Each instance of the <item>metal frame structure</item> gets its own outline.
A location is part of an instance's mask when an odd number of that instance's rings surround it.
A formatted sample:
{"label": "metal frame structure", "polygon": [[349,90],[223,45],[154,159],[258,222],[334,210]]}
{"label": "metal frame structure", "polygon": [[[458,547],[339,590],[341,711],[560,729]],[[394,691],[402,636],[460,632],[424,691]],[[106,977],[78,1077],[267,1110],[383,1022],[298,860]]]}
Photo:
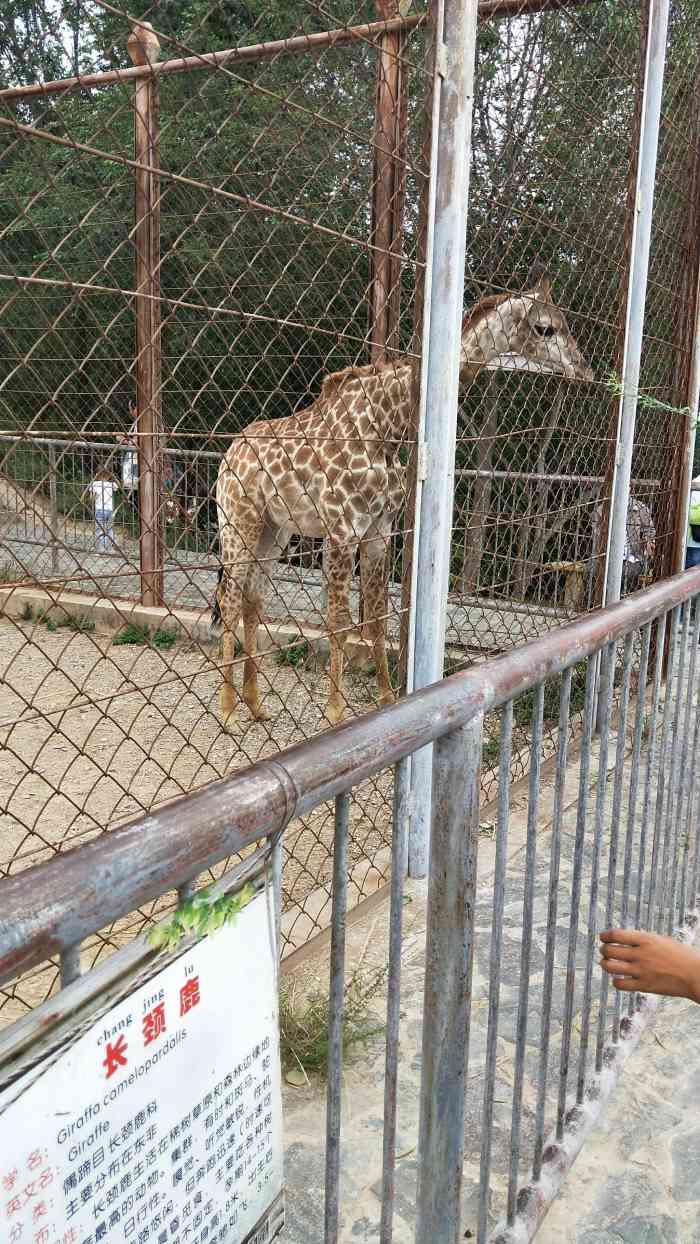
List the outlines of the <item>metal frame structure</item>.
{"label": "metal frame structure", "polygon": [[[462,586],[446,606],[451,579],[455,520],[452,495],[458,487],[471,485],[469,529],[464,532],[463,548],[484,552],[484,529],[490,523],[494,539],[490,555],[495,566],[504,530],[514,530],[501,599],[518,579],[525,584],[528,555],[541,578],[550,573],[551,555],[544,559],[543,518],[551,497],[556,494],[562,519],[572,507],[565,504],[565,493],[572,485],[581,490],[577,503],[583,522],[590,522],[593,501],[582,490],[603,482],[603,509],[612,504],[612,520],[603,527],[610,541],[609,584],[620,577],[631,476],[648,501],[660,509],[674,511],[675,530],[663,532],[665,547],[672,540],[677,560],[684,522],[682,493],[687,496],[686,480],[671,479],[671,467],[655,444],[647,461],[632,462],[635,411],[641,374],[639,367],[646,293],[649,252],[655,258],[651,231],[656,150],[660,126],[663,140],[662,91],[668,5],[666,0],[649,0],[639,8],[640,30],[648,16],[648,39],[640,39],[642,73],[637,81],[636,64],[625,80],[625,105],[639,114],[630,121],[630,146],[633,157],[624,171],[630,192],[625,222],[629,252],[618,262],[627,313],[623,383],[625,391],[618,434],[606,438],[592,419],[591,441],[598,440],[589,461],[565,458],[545,463],[544,452],[524,469],[488,458],[465,466],[466,457],[455,460],[465,449],[458,432],[457,353],[456,338],[464,295],[463,269],[470,157],[474,157],[470,123],[477,24],[499,19],[527,22],[538,14],[592,10],[593,0],[481,0],[455,10],[450,0],[432,5],[429,24],[425,14],[399,15],[395,3],[383,0],[375,7],[381,21],[352,22],[345,26],[197,53],[161,31],[151,31],[137,19],[130,19],[134,28],[128,47],[134,66],[0,90],[1,132],[33,152],[45,149],[69,161],[82,159],[90,167],[101,161],[120,172],[134,198],[134,227],[119,239],[117,250],[124,246],[133,265],[133,280],[116,282],[118,288],[94,274],[83,282],[68,271],[44,278],[41,260],[34,275],[28,276],[23,269],[5,273],[9,301],[27,293],[46,290],[93,306],[103,296],[124,298],[118,315],[133,317],[135,348],[124,369],[129,382],[133,378],[137,394],[138,421],[136,435],[141,458],[139,550],[132,567],[117,568],[112,576],[101,563],[97,566],[81,561],[66,544],[74,573],[60,573],[61,541],[55,520],[58,513],[57,474],[68,456],[56,437],[3,428],[10,458],[18,442],[46,447],[49,465],[43,492],[46,496],[42,538],[48,530],[46,559],[41,569],[50,606],[60,609],[61,593],[81,582],[98,593],[131,596],[130,584],[138,575],[140,599],[146,607],[161,606],[167,616],[177,595],[166,580],[173,568],[181,581],[188,571],[204,571],[207,589],[214,584],[209,554],[194,562],[169,562],[160,504],[163,461],[162,379],[167,368],[162,343],[166,322],[179,313],[204,315],[210,325],[264,321],[266,311],[259,303],[254,312],[191,293],[204,269],[197,273],[190,291],[170,291],[161,267],[177,248],[161,246],[166,194],[188,190],[211,196],[221,205],[245,212],[257,223],[268,211],[276,223],[305,230],[298,252],[302,257],[312,229],[330,246],[340,241],[353,246],[351,270],[359,254],[363,265],[363,298],[368,304],[368,330],[364,337],[341,329],[321,327],[317,318],[311,325],[333,343],[322,360],[325,367],[339,341],[348,335],[347,355],[365,352],[376,363],[397,353],[400,343],[399,327],[406,340],[406,324],[400,324],[400,310],[406,317],[406,292],[401,287],[402,265],[417,277],[413,341],[407,357],[421,360],[414,398],[415,429],[406,446],[415,478],[404,526],[391,531],[393,553],[403,541],[403,599],[399,607],[394,591],[390,604],[401,625],[398,657],[406,663],[408,690],[423,687],[440,678],[444,667],[445,631],[460,608],[470,607],[477,613],[495,604],[488,596],[498,597],[499,575],[466,575],[462,561]],[[161,136],[167,133],[167,114],[164,108],[162,131],[159,116],[159,92],[165,96],[167,85],[190,74],[207,83],[215,72],[228,84],[247,67],[302,63],[303,56],[366,47],[370,49],[372,118],[364,168],[368,175],[367,211],[356,234],[330,227],[327,222],[296,209],[293,192],[289,201],[270,201],[250,187],[227,189],[170,162],[163,156]],[[24,109],[59,106],[73,94],[81,104],[89,91],[106,98],[121,85],[124,89],[126,130],[130,146],[133,131],[134,152],[104,150],[107,141],[78,141],[52,130],[39,119],[28,125]],[[410,821],[408,867],[411,876],[425,876],[429,854],[431,756],[429,750],[401,763],[396,781]],[[407,74],[412,71],[408,35],[430,24],[431,55],[416,71],[425,77],[427,99],[422,158],[414,161],[408,153],[408,138],[414,136],[407,119]],[[518,643],[525,633],[525,615],[536,613],[545,628],[560,623],[563,613],[536,587],[508,605],[504,628],[514,632],[507,642]],[[673,328],[674,340],[683,338],[682,365],[691,365],[692,376],[687,396],[691,411],[697,407],[699,336],[691,341],[696,309],[690,296],[682,302],[679,325]],[[388,875],[388,857],[393,848],[390,796],[382,790],[381,809],[361,846],[368,857],[380,837],[385,879]],[[538,409],[548,398],[545,385],[533,402],[538,416],[518,437],[524,446],[529,438],[551,438],[554,425]],[[423,236],[417,240],[405,226],[406,182],[414,177],[413,195],[420,211]],[[525,730],[513,743],[514,777],[523,777],[530,760],[530,739]],[[510,513],[491,504],[494,481],[522,491]],[[315,700],[309,713],[291,714],[299,733],[314,733],[324,721]],[[488,645],[461,644],[460,662],[482,659]],[[330,820],[322,847],[326,872],[320,883],[331,885]],[[301,867],[317,885],[322,869],[305,849]],[[33,584],[29,557],[20,579],[8,584],[7,594]],[[286,309],[274,323],[286,328],[292,321],[305,330],[312,316],[295,318]],[[114,426],[102,432],[102,457],[114,457]],[[689,289],[697,284],[698,255],[688,252]],[[309,642],[313,658],[329,636],[321,626]],[[196,732],[190,722],[182,729],[183,749],[196,745]],[[313,605],[321,611],[323,599],[315,567],[312,582]],[[696,202],[682,204],[684,231],[697,212]],[[248,90],[268,99],[265,83],[241,79]],[[274,105],[308,116],[309,109],[279,98]],[[18,351],[17,371],[33,366],[32,352]],[[57,721],[59,709],[38,707],[35,714],[50,722]],[[579,527],[567,529],[575,558],[579,557]],[[495,441],[495,409],[489,411],[486,440]],[[268,298],[270,284],[277,284],[277,276],[261,278],[262,300]],[[49,383],[49,395],[53,410],[64,386]],[[687,140],[689,166],[697,170],[697,153]],[[249,754],[260,754],[268,745],[255,737]],[[114,610],[126,621],[129,604],[120,600]],[[159,39],[168,52],[165,61],[154,59]],[[83,430],[74,443],[77,449],[90,439],[92,432]],[[189,674],[180,681],[182,699],[192,686]],[[554,731],[547,721],[544,741],[553,747]],[[478,293],[488,292],[481,273],[474,283]],[[9,728],[22,728],[23,705]],[[32,834],[34,809],[21,825]],[[211,671],[221,668],[211,661],[211,650],[202,651]],[[195,455],[209,461],[215,452],[200,448]],[[563,443],[572,430],[565,426],[556,430]],[[280,718],[288,711],[286,701],[274,708]],[[120,697],[138,694],[131,686],[121,688]],[[31,491],[37,503],[43,488],[39,483]],[[63,242],[49,256],[61,259]],[[490,737],[488,754],[493,758],[495,738]],[[531,524],[535,537],[528,546],[527,533]],[[508,279],[505,268],[493,285]],[[496,775],[492,764],[489,777],[495,788]],[[315,122],[328,121],[317,109]],[[40,853],[46,844],[43,840],[33,846]],[[147,760],[157,748],[149,742]],[[570,725],[573,732],[581,727],[579,719]],[[21,208],[32,225],[30,209]],[[558,556],[556,566],[571,559]],[[181,447],[167,451],[183,456]],[[619,594],[619,583],[607,600]],[[8,549],[13,557],[13,542],[8,538]],[[635,201],[636,186],[644,193]],[[191,228],[191,214],[182,236]],[[261,633],[269,621],[261,618]],[[267,684],[273,689],[275,671]],[[213,432],[210,443],[223,433]],[[515,252],[520,242],[510,240]],[[302,619],[300,646],[304,646]],[[667,433],[665,449],[673,438]],[[419,106],[412,115],[421,118]],[[356,581],[352,591],[360,596]],[[606,403],[610,396],[601,388]],[[6,861],[8,872],[15,863]]]}
{"label": "metal frame structure", "polygon": [[[694,764],[700,731],[696,673],[700,630],[700,571],[694,570],[597,611],[505,656],[408,696],[405,700],[249,768],[83,846],[0,883],[0,984],[59,956],[62,991],[5,1031],[0,1039],[0,1084],[29,1066],[58,1041],[65,1017],[107,1004],[127,972],[146,971],[156,960],[143,937],[81,977],[80,943],[146,901],[177,888],[182,899],[190,894],[198,876],[233,853],[257,848],[218,888],[232,888],[270,868],[278,886],[281,841],[295,819],[327,799],[335,800],[335,859],[332,922],[325,1232],[326,1244],[337,1242],[340,1218],[341,1092],[349,791],[370,776],[433,744],[434,802],[427,926],[416,1241],[460,1240],[460,1192],[464,1156],[472,966],[476,920],[476,874],[479,833],[479,772],[484,714],[501,711],[501,774],[491,936],[488,1034],[484,1067],[478,1244],[510,1244],[532,1238],[654,1008],[634,995],[609,999],[607,979],[594,981],[595,937],[601,919],[688,935],[696,925],[700,856]],[[532,695],[532,747],[510,1139],[511,1161],[503,1220],[490,1229],[488,1210],[492,1186],[495,1078],[509,807],[509,756],[515,707],[526,694]],[[524,1187],[523,1085],[532,984],[531,964],[540,790],[539,761],[545,692],[554,679],[558,690],[560,723],[554,811],[548,866],[548,931],[538,1060],[534,1158]],[[399,780],[395,803],[386,1051],[384,1165],[381,1240],[388,1244],[392,1235],[397,1106],[401,1083],[399,1051],[406,786]],[[560,869],[572,670],[587,662],[586,694],[566,953],[557,950],[553,933],[562,892]],[[601,695],[602,721],[594,809],[589,809],[597,656],[609,653]],[[550,1043],[553,1039],[552,984],[555,973],[564,974],[566,1000],[557,1073],[550,1071]],[[671,648],[668,679],[662,697],[662,662],[655,661],[649,684],[651,642],[659,653],[667,634]],[[615,724],[612,718],[614,653],[620,657],[621,696]],[[631,691],[635,649],[642,654],[639,686]],[[580,1037],[574,1050],[574,1008],[580,1008]],[[582,963],[576,959],[580,936],[586,949]],[[608,754],[616,727],[615,758]]]}

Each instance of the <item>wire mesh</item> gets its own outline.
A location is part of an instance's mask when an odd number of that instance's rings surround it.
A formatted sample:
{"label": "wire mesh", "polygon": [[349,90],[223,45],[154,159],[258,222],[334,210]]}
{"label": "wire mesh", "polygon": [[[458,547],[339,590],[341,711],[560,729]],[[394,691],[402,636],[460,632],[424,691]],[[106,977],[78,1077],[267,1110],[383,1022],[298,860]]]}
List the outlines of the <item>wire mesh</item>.
{"label": "wire mesh", "polygon": [[[433,78],[423,12],[392,4],[280,5],[152,5],[136,14],[102,1],[63,11],[45,2],[18,16],[14,37],[1,52],[0,136],[5,194],[0,207],[0,523],[2,573],[1,872],[7,874],[322,729],[341,714],[362,713],[397,687],[406,535],[402,470],[414,443],[413,375],[419,355],[420,212],[428,184],[424,116]],[[547,266],[553,294],[596,381],[576,386],[553,376],[482,370],[464,398],[459,439],[447,644],[448,671],[524,640],[597,602],[596,537],[610,492],[614,404],[604,373],[619,363],[640,86],[640,14],[633,4],[542,5],[483,4],[475,108],[466,299],[528,289],[534,264]],[[687,168],[695,168],[692,49],[680,5],[674,19],[661,160],[645,389],[678,406],[687,382],[693,290],[676,284],[694,244]],[[649,509],[657,541],[629,562],[627,587],[666,572],[676,527],[677,414],[640,420],[633,497]],[[328,807],[286,835],[284,936],[292,949],[328,923],[333,819]],[[350,812],[351,902],[369,892],[389,874],[392,779],[389,774],[355,794]],[[239,646],[213,647],[207,629],[213,602]],[[150,908],[94,945],[98,956],[153,916]],[[487,737],[482,782],[487,797],[496,789],[496,744]],[[44,976],[25,994],[5,998],[9,1009],[31,1005],[52,983]],[[512,776],[524,773],[530,735],[514,736]],[[241,648],[246,621],[258,644],[257,675]],[[545,715],[544,747],[552,753],[555,738]],[[234,703],[230,676],[242,687],[244,704]]]}
{"label": "wire mesh", "polygon": [[[451,573],[454,606],[447,629],[448,666],[455,669],[517,644],[601,603],[614,472],[629,269],[633,226],[648,6],[600,4],[515,15],[482,32],[477,68],[466,286],[473,302],[485,294],[535,289],[544,272],[551,282],[551,300],[563,312],[578,349],[595,374],[591,383],[575,384],[561,372],[565,347],[553,344],[550,361],[534,375],[515,370],[482,370],[463,397],[458,445]],[[689,7],[673,6],[664,94],[642,376],[626,534],[623,594],[675,571],[684,537],[679,486],[687,443],[689,373],[695,310],[697,149],[695,75],[697,33]],[[528,739],[513,747],[513,776],[528,772]],[[551,747],[554,716],[545,722],[545,746]],[[495,794],[496,776],[488,773],[485,793]],[[495,752],[498,732],[495,724],[486,744]],[[506,330],[507,301],[500,326]]]}

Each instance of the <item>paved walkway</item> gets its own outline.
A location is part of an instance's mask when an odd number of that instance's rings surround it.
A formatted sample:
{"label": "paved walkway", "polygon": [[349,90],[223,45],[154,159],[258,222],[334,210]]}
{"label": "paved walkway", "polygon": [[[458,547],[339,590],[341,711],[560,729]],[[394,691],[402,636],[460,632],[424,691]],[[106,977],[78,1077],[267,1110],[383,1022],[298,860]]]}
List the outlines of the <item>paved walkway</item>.
{"label": "paved walkway", "polygon": [[[537,1239],[544,1244],[689,1244],[700,1243],[700,1009],[679,1003],[666,1005],[626,1067],[612,1108],[585,1150]],[[379,1237],[384,1037],[376,1036],[348,1063],[344,1073],[342,1173],[342,1241],[371,1241]],[[423,886],[410,883],[405,910],[399,1100],[399,1127],[395,1242],[413,1241],[421,1052],[425,919],[425,894]],[[493,1228],[503,1212],[510,1150],[515,1028],[520,967],[526,799],[514,799],[510,821],[495,1104],[490,1224]],[[486,829],[480,843],[479,883],[466,1128],[462,1232],[465,1239],[475,1238],[489,986],[489,959],[495,843]],[[286,1088],[288,1244],[305,1244],[322,1238],[325,1101],[322,1086],[313,1083],[305,1088]],[[542,784],[535,887],[535,909],[523,1109],[521,1182],[525,1181],[532,1160],[551,842],[552,779]],[[559,1061],[578,773],[575,766],[567,778],[557,925],[546,1133],[554,1117]],[[348,970],[366,974],[387,963],[387,907],[377,909],[349,929]],[[577,981],[571,1066],[576,1067],[580,1036],[581,975],[584,967],[595,794],[591,789],[577,956]],[[604,927],[609,839],[607,832],[602,846],[597,927]],[[328,962],[315,961],[306,968],[306,987],[326,987]],[[595,966],[592,1032],[587,1066],[590,1070],[594,1047],[601,974]],[[613,746],[608,768],[606,825],[611,813]],[[382,994],[371,1004],[379,1026],[383,1022],[385,1000]],[[594,750],[590,774],[595,781],[599,761]]]}

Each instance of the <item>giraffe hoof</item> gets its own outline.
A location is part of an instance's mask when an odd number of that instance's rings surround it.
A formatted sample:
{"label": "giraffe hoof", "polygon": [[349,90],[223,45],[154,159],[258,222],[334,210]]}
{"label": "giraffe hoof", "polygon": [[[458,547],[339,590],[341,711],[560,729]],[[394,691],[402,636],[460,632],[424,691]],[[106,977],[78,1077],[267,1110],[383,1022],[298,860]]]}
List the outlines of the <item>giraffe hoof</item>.
{"label": "giraffe hoof", "polygon": [[228,714],[222,713],[220,715],[220,722],[222,730],[227,733],[234,733],[236,725],[236,715],[234,711],[230,711]]}
{"label": "giraffe hoof", "polygon": [[343,705],[332,701],[327,704],[325,716],[331,726],[335,726],[341,722],[343,718]]}
{"label": "giraffe hoof", "polygon": [[387,706],[393,704],[395,701],[395,697],[394,692],[390,690],[385,692],[380,695],[379,702],[381,707]]}
{"label": "giraffe hoof", "polygon": [[258,704],[249,708],[254,721],[263,723],[270,720],[271,714],[260,704]]}

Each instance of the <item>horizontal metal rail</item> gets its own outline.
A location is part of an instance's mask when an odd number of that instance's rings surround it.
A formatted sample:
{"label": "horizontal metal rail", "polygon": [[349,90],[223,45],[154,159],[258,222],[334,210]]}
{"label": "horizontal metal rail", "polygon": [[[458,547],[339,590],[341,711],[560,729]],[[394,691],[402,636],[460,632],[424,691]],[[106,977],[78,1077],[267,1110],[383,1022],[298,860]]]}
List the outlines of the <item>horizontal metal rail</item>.
{"label": "horizontal metal rail", "polygon": [[[459,468],[454,472],[457,477],[554,484],[568,484],[590,486],[604,483],[603,475],[589,475],[499,470],[488,470],[472,468]],[[23,444],[27,446],[63,447],[68,451],[91,449],[103,453],[111,449],[121,452],[128,451],[128,446],[120,442],[91,441],[87,440],[70,440],[63,438],[52,438],[31,433],[19,434],[0,432],[0,446],[5,442]],[[183,449],[167,446],[168,455],[185,458],[207,459],[219,462],[222,456],[221,451],[200,449]],[[660,488],[660,480],[651,478],[638,478],[631,481],[633,488]],[[232,438],[230,433],[209,433],[210,439],[218,439],[227,444]]]}
{"label": "horizontal metal rail", "polygon": [[[214,69],[239,62],[255,62],[284,55],[299,55],[373,39],[394,31],[410,32],[426,22],[426,13],[401,17],[286,38],[214,52],[184,56],[148,65],[88,74],[0,90],[0,103],[59,94],[76,89],[83,91],[131,81],[154,75],[161,76],[206,69]],[[479,21],[516,16],[543,11],[582,7],[592,4],[593,0],[481,0],[479,7]]]}
{"label": "horizontal metal rail", "polygon": [[598,610],[502,656],[440,682],[405,699],[282,752],[274,761],[263,761],[180,799],[175,807],[167,806],[118,828],[99,839],[0,882],[0,984],[63,951],[147,901],[179,886],[227,857],[283,830],[287,823],[467,723],[480,714],[500,706],[641,627],[700,592],[700,570],[696,569],[662,582],[602,610]]}

